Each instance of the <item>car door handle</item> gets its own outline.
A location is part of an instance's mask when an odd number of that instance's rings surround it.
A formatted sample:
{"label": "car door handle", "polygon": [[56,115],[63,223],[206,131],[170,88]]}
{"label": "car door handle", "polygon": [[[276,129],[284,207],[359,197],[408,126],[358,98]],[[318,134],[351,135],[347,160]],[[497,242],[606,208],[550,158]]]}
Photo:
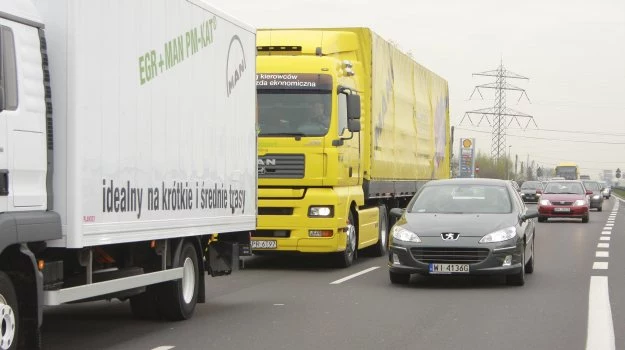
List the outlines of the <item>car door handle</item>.
{"label": "car door handle", "polygon": [[0,196],[8,196],[9,192],[9,171],[6,169],[0,169]]}

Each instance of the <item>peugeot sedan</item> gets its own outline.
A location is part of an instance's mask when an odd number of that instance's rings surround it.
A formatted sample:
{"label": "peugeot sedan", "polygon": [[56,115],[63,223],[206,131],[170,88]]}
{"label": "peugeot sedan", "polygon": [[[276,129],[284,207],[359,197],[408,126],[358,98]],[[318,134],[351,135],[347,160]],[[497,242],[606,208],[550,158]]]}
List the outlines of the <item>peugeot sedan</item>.
{"label": "peugeot sedan", "polygon": [[551,181],[546,185],[539,202],[538,209],[539,214],[538,219],[539,222],[544,222],[551,218],[581,218],[583,223],[589,223],[589,203],[588,198],[593,192],[585,189],[582,182],[577,180],[561,180],[559,181]]}
{"label": "peugeot sedan", "polygon": [[542,189],[542,183],[539,181],[525,181],[520,188],[520,195],[524,202],[537,202],[540,198],[541,194],[539,193]]}
{"label": "peugeot sedan", "polygon": [[411,274],[437,275],[444,274],[458,275],[487,274],[504,274],[508,284],[521,285],[525,284],[525,274],[534,272],[534,248],[535,226],[533,219],[539,214],[527,208],[516,190],[509,181],[489,179],[452,179],[432,181],[423,186],[413,198],[405,209],[393,208],[390,213],[399,219],[391,229],[388,261],[390,282],[404,284],[409,282]]}
{"label": "peugeot sedan", "polygon": [[592,191],[592,194],[588,195],[590,196],[589,201],[589,205],[590,209],[596,208],[598,212],[603,210],[602,209],[604,198],[602,193],[602,189],[599,183],[595,181],[583,181],[584,187],[588,190]]}

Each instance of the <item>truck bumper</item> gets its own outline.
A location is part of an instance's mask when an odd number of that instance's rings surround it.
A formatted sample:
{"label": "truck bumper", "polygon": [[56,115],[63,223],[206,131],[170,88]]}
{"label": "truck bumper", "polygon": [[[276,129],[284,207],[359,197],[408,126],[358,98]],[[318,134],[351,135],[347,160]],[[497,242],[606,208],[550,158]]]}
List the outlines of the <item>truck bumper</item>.
{"label": "truck bumper", "polygon": [[[265,253],[273,252],[329,253],[343,251],[346,245],[346,227],[347,221],[345,217],[346,209],[341,205],[338,197],[332,189],[324,188],[312,188],[303,190],[299,198],[270,197],[271,191],[259,190],[257,229],[252,236],[252,251],[257,252],[261,251]],[[309,206],[323,206],[332,207],[332,217],[309,217]]]}

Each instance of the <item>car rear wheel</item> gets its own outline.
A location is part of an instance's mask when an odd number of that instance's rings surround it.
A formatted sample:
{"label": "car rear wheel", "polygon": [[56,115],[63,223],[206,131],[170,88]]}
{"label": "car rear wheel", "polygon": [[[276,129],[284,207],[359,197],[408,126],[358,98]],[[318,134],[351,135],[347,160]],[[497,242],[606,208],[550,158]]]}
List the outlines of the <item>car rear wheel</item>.
{"label": "car rear wheel", "polygon": [[506,283],[509,285],[519,286],[523,286],[525,283],[525,265],[526,267],[525,260],[525,249],[523,249],[523,251],[521,255],[521,269],[518,273],[506,276]]}
{"label": "car rear wheel", "polygon": [[408,284],[410,280],[410,274],[401,273],[397,273],[390,271],[389,270],[389,275],[391,283],[394,284]]}

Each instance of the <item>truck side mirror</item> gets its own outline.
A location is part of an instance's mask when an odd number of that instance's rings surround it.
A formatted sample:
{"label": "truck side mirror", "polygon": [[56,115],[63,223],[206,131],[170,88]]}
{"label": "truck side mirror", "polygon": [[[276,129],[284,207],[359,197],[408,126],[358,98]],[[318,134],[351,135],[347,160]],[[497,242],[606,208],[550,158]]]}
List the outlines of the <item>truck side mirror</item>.
{"label": "truck side mirror", "polygon": [[359,119],[348,119],[348,130],[351,132],[359,132],[361,129],[361,124]]}
{"label": "truck side mirror", "polygon": [[[348,95],[347,96],[347,112],[348,120],[356,120],[360,119],[361,115],[361,108],[360,95],[350,94]],[[354,131],[352,130],[350,129],[350,131]]]}

